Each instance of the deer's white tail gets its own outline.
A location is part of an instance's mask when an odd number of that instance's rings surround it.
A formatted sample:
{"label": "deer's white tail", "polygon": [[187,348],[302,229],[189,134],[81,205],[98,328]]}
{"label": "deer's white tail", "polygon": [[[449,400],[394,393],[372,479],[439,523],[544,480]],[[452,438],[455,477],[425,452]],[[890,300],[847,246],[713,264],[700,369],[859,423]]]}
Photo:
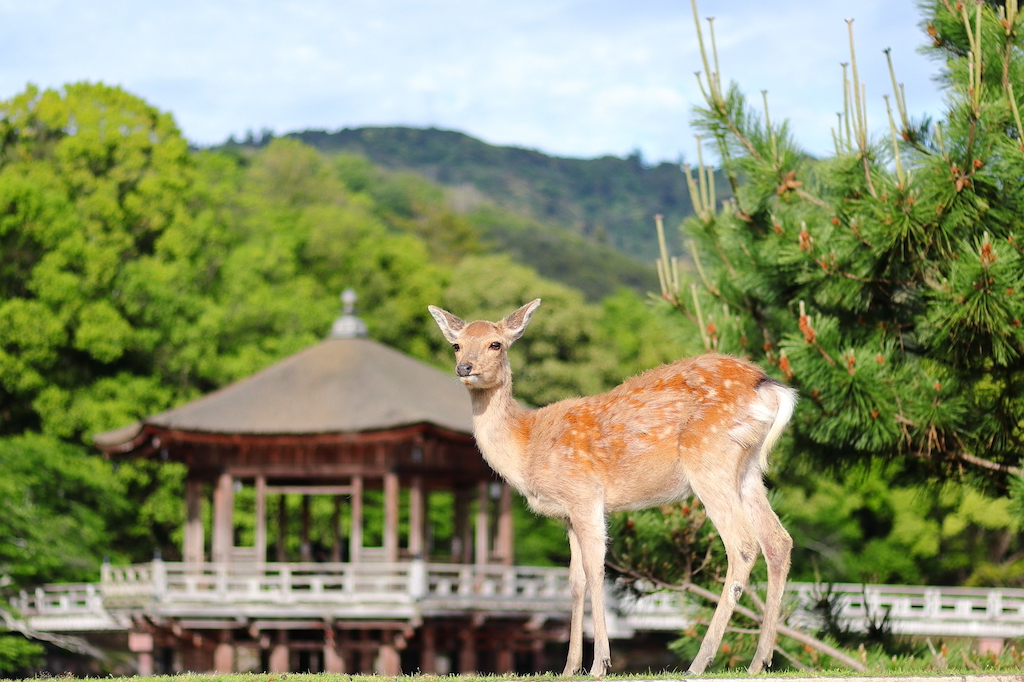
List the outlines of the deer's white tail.
{"label": "deer's white tail", "polygon": [[[762,442],[759,454],[760,467],[762,471],[768,471],[770,454],[792,416],[797,400],[797,391],[772,379],[768,378],[758,388],[758,394],[769,394],[774,397],[776,408],[775,416],[767,434]],[[771,402],[771,398],[765,395],[766,402]]]}

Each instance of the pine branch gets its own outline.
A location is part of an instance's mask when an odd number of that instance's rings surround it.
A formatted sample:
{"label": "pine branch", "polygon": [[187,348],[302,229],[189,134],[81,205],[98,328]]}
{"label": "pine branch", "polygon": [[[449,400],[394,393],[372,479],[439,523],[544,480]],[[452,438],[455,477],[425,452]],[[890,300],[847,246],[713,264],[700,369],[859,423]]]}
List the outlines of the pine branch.
{"label": "pine branch", "polygon": [[[1024,478],[1024,468],[999,463],[976,456],[966,452],[949,453],[953,459],[958,459],[978,467],[988,470],[1012,475]],[[918,450],[914,454],[918,457],[924,459],[936,459],[931,453]],[[912,426],[916,426],[913,422],[897,414],[897,420]]]}
{"label": "pine branch", "polygon": [[821,199],[800,188],[794,190],[797,195],[806,200],[826,210],[832,210],[828,203]]}
{"label": "pine branch", "polygon": [[[841,651],[823,641],[796,629],[790,627],[781,622],[777,626],[778,633],[813,648],[858,672],[865,672],[867,667]],[[688,581],[678,585],[669,584],[647,575],[641,575],[617,565],[609,560],[608,566],[621,573],[640,580],[648,580],[663,589],[679,592],[690,593],[717,604],[721,601],[722,596]],[[737,603],[735,607],[736,612],[759,624],[763,622],[763,616]]]}
{"label": "pine branch", "polygon": [[[805,633],[780,623],[777,628],[778,633],[814,648],[844,664],[855,671],[862,672],[867,671],[867,667],[839,650],[820,640]],[[718,604],[722,596],[691,583],[680,585],[679,591],[689,592]],[[762,622],[762,616],[741,605],[736,605],[735,610],[742,615],[758,623]]]}
{"label": "pine branch", "polygon": [[70,652],[91,657],[101,661],[106,661],[107,657],[104,652],[92,645],[83,638],[69,635],[62,635],[37,631],[32,629],[23,621],[16,618],[8,610],[0,608],[0,618],[7,630],[19,632],[27,638],[49,643]]}
{"label": "pine branch", "polygon": [[1024,478],[1024,469],[1017,467],[993,462],[965,452],[960,452],[956,456],[967,462],[986,469],[1010,474]]}

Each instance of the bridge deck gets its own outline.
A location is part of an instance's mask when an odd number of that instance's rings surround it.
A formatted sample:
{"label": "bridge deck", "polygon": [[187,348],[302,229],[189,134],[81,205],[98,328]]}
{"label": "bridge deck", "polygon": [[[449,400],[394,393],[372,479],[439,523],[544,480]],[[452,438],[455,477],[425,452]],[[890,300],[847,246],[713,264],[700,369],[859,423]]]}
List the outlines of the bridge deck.
{"label": "bridge deck", "polygon": [[[101,583],[51,585],[20,593],[11,604],[32,629],[43,631],[105,631],[129,629],[134,615],[145,614],[193,622],[266,619],[410,619],[451,614],[483,613],[534,618],[567,618],[570,606],[567,569],[553,568],[428,564],[416,561],[391,564],[187,564],[155,561],[149,564],[125,567],[104,566]],[[887,617],[894,634],[999,638],[1024,638],[1024,590],[876,585],[834,585],[830,588],[806,583],[789,584],[789,624],[812,630],[821,626],[812,605],[825,598],[836,602],[841,625],[858,631]],[[693,607],[678,593],[660,592],[633,599],[618,596],[608,585],[610,635],[629,638],[637,631],[679,631],[692,624]]]}

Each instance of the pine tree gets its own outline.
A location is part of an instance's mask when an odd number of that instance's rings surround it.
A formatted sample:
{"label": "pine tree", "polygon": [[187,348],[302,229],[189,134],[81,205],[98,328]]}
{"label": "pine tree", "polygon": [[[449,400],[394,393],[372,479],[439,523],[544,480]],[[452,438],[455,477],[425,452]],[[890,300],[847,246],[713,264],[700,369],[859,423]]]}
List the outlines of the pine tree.
{"label": "pine tree", "polygon": [[849,64],[843,66],[842,111],[834,130],[835,154],[818,160],[801,151],[785,123],[771,122],[766,95],[763,113],[754,110],[734,84],[723,90],[715,53],[701,40],[704,68],[699,76],[706,103],[696,110],[695,125],[715,145],[734,197],[717,207],[713,172],[702,163],[688,170],[696,214],[684,223],[693,262],[692,275],[664,252],[659,265],[665,298],[700,327],[706,348],[754,357],[800,390],[802,398],[793,422],[798,454],[820,466],[842,466],[876,457],[894,460],[925,478],[966,475],[980,483],[1004,491],[1008,473],[1017,473],[1024,450],[1024,130],[1024,52],[1020,43],[1024,21],[1016,0],[972,3],[932,0],[923,5],[931,51],[942,58],[941,80],[949,108],[938,122],[911,119],[890,59],[893,93],[887,98],[888,128],[875,137],[868,132],[864,86],[859,79],[851,23]]}

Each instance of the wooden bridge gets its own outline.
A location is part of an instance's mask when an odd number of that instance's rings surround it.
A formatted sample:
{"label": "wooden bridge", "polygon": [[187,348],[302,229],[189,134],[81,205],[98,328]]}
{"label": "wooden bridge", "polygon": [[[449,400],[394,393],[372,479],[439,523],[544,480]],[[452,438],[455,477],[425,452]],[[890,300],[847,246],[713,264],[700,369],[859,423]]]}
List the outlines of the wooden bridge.
{"label": "wooden bridge", "polygon": [[[262,565],[154,563],[125,567],[104,566],[101,583],[51,585],[20,593],[10,604],[32,630],[48,632],[128,631],[137,617],[172,618],[189,628],[212,629],[233,625],[259,630],[263,624],[285,620],[312,623],[358,619],[415,621],[419,619],[472,612],[526,617],[530,623],[567,619],[570,606],[567,569],[438,564],[415,561],[389,564],[301,563],[267,563]],[[944,587],[790,583],[788,624],[815,631],[822,624],[813,606],[824,598],[835,599],[840,625],[858,632],[886,617],[894,635],[999,639],[1024,638],[1024,590]],[[660,592],[637,598],[622,597],[609,585],[610,635],[625,639],[640,631],[680,631],[691,625],[693,608],[678,593]]]}

